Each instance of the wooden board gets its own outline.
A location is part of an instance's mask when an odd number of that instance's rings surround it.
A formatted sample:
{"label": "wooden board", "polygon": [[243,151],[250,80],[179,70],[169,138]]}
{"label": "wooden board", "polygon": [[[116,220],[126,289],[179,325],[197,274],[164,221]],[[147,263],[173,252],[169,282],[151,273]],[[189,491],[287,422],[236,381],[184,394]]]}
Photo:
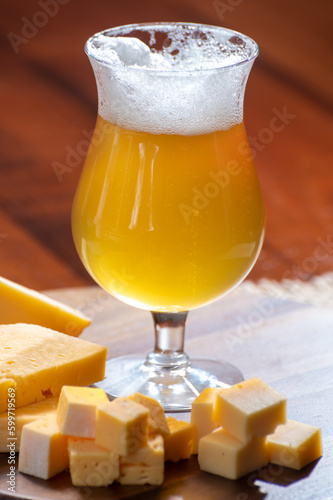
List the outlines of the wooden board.
{"label": "wooden board", "polygon": [[[200,471],[196,457],[174,464],[166,464],[165,482],[162,487],[113,485],[107,488],[76,488],[71,485],[69,474],[65,472],[48,481],[44,481],[18,473],[16,468],[16,491],[10,497],[30,499],[52,499],[61,496],[67,500],[135,498],[150,499],[188,499],[257,500],[261,499],[274,500],[329,500],[333,498],[332,468],[333,440],[333,369],[332,348],[333,312],[329,309],[302,303],[287,301],[278,296],[250,295],[241,287],[218,302],[192,312],[189,316],[186,338],[186,350],[191,355],[210,356],[236,364],[246,378],[258,376],[288,397],[288,413],[290,418],[322,427],[324,452],[323,457],[300,471],[270,465],[235,482]],[[93,317],[92,325],[82,333],[82,337],[107,346],[109,357],[129,353],[146,352],[153,347],[153,324],[149,313],[128,306],[109,296],[97,287],[52,291],[51,296],[82,309]],[[1,454],[0,459],[0,498],[5,498],[8,493],[7,476],[9,469],[7,454]]]}

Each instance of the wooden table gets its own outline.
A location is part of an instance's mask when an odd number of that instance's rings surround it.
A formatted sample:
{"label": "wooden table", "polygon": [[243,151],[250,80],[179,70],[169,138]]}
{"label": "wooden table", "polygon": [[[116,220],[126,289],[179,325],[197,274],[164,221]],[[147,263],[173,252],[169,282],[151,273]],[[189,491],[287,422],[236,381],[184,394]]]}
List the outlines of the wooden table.
{"label": "wooden table", "polygon": [[[190,356],[210,356],[236,364],[246,378],[258,376],[288,397],[288,416],[293,419],[322,427],[324,453],[322,458],[297,471],[272,465],[248,475],[236,481],[229,480],[200,471],[196,457],[175,464],[166,463],[165,481],[162,487],[113,485],[108,488],[74,488],[67,471],[47,481],[16,473],[16,498],[58,499],[60,495],[67,500],[136,498],[166,500],[182,499],[187,500],[311,500],[333,500],[332,456],[333,452],[333,369],[332,350],[333,313],[331,309],[283,299],[278,293],[271,296],[250,292],[242,286],[220,301],[190,313],[186,337],[186,350]],[[153,346],[153,324],[149,313],[128,306],[111,297],[96,287],[52,291],[52,297],[89,312],[93,319],[92,324],[81,334],[83,338],[108,346],[108,357],[139,352],[147,353]],[[0,456],[0,498],[7,493],[8,456],[4,454]],[[182,415],[176,414],[177,418],[189,419],[189,414]]]}

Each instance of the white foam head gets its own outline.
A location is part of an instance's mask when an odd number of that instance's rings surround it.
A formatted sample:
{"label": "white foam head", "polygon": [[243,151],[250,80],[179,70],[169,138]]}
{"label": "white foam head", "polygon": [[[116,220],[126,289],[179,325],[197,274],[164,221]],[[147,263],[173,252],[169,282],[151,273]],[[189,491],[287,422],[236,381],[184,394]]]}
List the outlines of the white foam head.
{"label": "white foam head", "polygon": [[104,31],[91,37],[86,44],[86,50],[95,73],[98,88],[99,114],[105,119],[123,128],[157,134],[170,134],[193,135],[204,134],[219,130],[225,130],[242,121],[243,117],[243,101],[246,82],[253,63],[258,53],[258,48],[255,42],[249,38],[231,30],[205,25],[177,23],[148,24],[130,25]]}

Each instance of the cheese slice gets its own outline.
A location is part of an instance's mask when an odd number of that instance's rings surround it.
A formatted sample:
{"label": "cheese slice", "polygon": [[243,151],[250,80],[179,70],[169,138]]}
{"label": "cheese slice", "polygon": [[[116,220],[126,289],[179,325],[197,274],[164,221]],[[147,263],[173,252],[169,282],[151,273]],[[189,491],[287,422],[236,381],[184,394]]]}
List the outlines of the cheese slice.
{"label": "cheese slice", "polygon": [[165,460],[168,461],[178,462],[180,460],[189,458],[192,451],[195,433],[195,429],[193,424],[179,420],[169,416],[167,420],[170,431],[170,434],[164,437]]}
{"label": "cheese slice", "polygon": [[261,438],[254,438],[250,441],[246,443],[239,441],[233,437],[226,433],[224,429],[220,428],[203,437],[199,440],[198,456],[198,460],[201,470],[215,474],[230,479],[237,479],[244,475],[254,471],[268,464],[268,456],[265,437]]}
{"label": "cheese slice", "polygon": [[246,442],[255,437],[259,438],[264,436],[273,432],[277,426],[286,422],[286,398],[267,384],[257,378],[253,378],[234,385],[227,389],[223,389],[217,394],[213,412],[213,420],[227,432],[238,440]]}
{"label": "cheese slice", "polygon": [[286,424],[278,426],[273,434],[267,436],[267,443],[269,462],[280,465],[299,470],[311,462],[322,456],[322,452],[321,431],[319,427],[314,426],[291,420],[288,420]]}
{"label": "cheese slice", "polygon": [[193,441],[193,446],[192,453],[197,455],[198,449],[198,445],[200,438],[208,434],[217,428],[217,423],[213,421],[212,417],[213,413],[213,410],[217,395],[221,390],[220,388],[207,388],[202,391],[202,393],[193,401],[191,411],[191,422],[195,428],[195,437]]}
{"label": "cheese slice", "polygon": [[21,447],[19,455],[18,468],[19,471],[42,479],[49,479],[69,467],[69,460],[67,448],[67,437],[61,434],[58,428],[56,420],[56,414],[51,417],[42,418],[31,423],[27,424],[23,427],[21,441]]}
{"label": "cheese slice", "polygon": [[74,486],[83,486],[96,487],[107,486],[113,483],[119,476],[119,455],[114,452],[98,446],[95,441],[90,439],[75,438],[69,437],[68,441],[69,463],[71,479]]}
{"label": "cheese slice", "polygon": [[87,386],[104,378],[107,349],[106,348],[81,339],[74,338],[37,325],[16,324],[14,325],[0,325],[0,413],[7,410],[8,386],[14,387],[16,391],[15,399],[16,407],[25,406],[33,402],[45,399],[45,394],[59,395],[63,385]]}
{"label": "cheese slice", "polygon": [[72,336],[77,336],[92,322],[83,313],[48,297],[41,293],[1,277],[0,278],[0,324],[27,323],[40,325]]}
{"label": "cheese slice", "polygon": [[[15,441],[15,449],[18,453],[20,449],[20,444],[22,428],[25,424],[33,422],[41,418],[56,415],[59,397],[47,396],[44,400],[19,408],[15,409],[11,412],[15,418],[13,426],[15,429]],[[0,452],[8,452],[8,447],[7,447],[9,435],[8,430],[8,412],[6,411],[0,414]]]}
{"label": "cheese slice", "polygon": [[96,410],[98,405],[109,401],[107,396],[104,390],[99,388],[68,386],[64,386],[61,390],[57,412],[57,420],[60,431],[65,435],[86,438],[95,438],[96,416]]}
{"label": "cheese slice", "polygon": [[148,424],[149,410],[143,406],[125,397],[118,397],[112,401],[98,406],[96,414],[96,433],[95,438],[96,444],[118,453],[124,456],[135,452],[148,438]]}

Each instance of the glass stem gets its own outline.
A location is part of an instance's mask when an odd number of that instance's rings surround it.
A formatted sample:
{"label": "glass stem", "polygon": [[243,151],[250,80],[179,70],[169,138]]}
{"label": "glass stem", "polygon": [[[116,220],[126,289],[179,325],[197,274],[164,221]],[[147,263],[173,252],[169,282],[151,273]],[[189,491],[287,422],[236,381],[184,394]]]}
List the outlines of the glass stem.
{"label": "glass stem", "polygon": [[147,356],[146,365],[156,368],[172,370],[170,369],[185,368],[189,363],[189,358],[184,351],[184,345],[185,325],[188,312],[173,313],[166,313],[152,312],[155,329],[155,346],[154,351]]}

